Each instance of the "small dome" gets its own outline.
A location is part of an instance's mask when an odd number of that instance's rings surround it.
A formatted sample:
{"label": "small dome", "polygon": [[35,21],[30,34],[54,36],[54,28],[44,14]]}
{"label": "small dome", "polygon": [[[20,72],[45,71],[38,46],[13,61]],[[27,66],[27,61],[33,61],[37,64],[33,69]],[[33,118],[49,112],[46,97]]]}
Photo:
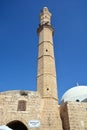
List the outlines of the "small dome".
{"label": "small dome", "polygon": [[49,8],[45,7],[43,8],[47,9]]}
{"label": "small dome", "polygon": [[87,98],[87,86],[76,86],[72,88],[65,92],[63,96],[62,95],[61,103],[63,103],[69,101],[74,101],[81,102]]}

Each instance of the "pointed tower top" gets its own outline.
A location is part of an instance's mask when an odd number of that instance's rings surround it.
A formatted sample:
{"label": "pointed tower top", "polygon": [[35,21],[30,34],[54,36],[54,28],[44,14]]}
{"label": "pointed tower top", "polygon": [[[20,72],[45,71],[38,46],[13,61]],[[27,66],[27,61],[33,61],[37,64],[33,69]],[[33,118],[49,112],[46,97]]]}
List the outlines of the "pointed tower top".
{"label": "pointed tower top", "polygon": [[43,9],[47,9],[48,11],[48,7],[44,6],[46,7],[43,7]]}
{"label": "pointed tower top", "polygon": [[41,10],[40,17],[40,24],[42,25],[46,23],[49,23],[47,24],[51,25],[51,14],[48,9],[49,8],[45,7]]}
{"label": "pointed tower top", "polygon": [[46,6],[43,8],[48,8]]}
{"label": "pointed tower top", "polygon": [[51,24],[51,17],[52,15],[49,11],[47,7],[43,7],[42,11],[41,9],[40,18],[40,22],[39,26],[37,30],[38,35],[43,28],[44,27],[45,27],[49,28],[52,32],[52,34],[54,34],[54,30]]}
{"label": "pointed tower top", "polygon": [[42,8],[41,13],[46,12],[44,13],[49,12],[48,7],[43,7],[43,10]]}

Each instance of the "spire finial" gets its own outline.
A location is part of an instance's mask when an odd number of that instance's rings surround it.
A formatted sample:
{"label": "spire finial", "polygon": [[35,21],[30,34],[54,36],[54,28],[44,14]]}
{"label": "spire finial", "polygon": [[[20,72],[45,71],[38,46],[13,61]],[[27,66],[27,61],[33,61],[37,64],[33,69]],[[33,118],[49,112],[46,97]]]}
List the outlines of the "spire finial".
{"label": "spire finial", "polygon": [[76,85],[79,86],[79,83],[77,81]]}

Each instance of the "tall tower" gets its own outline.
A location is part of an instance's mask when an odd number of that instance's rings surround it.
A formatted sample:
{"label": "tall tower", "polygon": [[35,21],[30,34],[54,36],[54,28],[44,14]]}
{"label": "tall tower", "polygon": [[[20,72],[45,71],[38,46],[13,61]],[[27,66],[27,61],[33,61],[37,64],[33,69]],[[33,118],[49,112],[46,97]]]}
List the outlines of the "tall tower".
{"label": "tall tower", "polygon": [[41,130],[62,130],[61,120],[60,117],[58,105],[57,87],[56,78],[55,61],[54,55],[53,40],[53,36],[54,30],[51,24],[51,14],[48,9],[47,7],[44,7],[41,12],[40,15],[40,22],[39,26],[37,30],[39,37],[39,43],[38,50],[39,48],[38,55],[38,62],[37,79],[37,89],[39,93],[40,93],[42,97],[41,107],[40,114],[41,112],[40,118],[41,116]]}
{"label": "tall tower", "polygon": [[47,7],[44,7],[41,12],[40,15],[40,22],[39,26],[37,30],[37,32],[39,36],[39,41],[38,62],[37,79],[37,89],[40,93],[42,97],[53,98],[57,100],[58,96],[57,95],[57,86],[56,79],[55,62],[54,54],[53,43],[53,36],[52,38],[54,31],[54,30],[51,24],[51,14],[48,9]]}

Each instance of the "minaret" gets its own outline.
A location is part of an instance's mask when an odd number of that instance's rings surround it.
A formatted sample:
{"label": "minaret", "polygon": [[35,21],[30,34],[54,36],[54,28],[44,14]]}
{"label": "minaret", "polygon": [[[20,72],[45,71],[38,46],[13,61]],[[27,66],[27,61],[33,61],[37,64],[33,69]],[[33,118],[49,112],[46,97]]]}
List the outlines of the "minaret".
{"label": "minaret", "polygon": [[44,98],[53,98],[57,100],[58,99],[57,92],[56,74],[55,67],[54,49],[53,46],[53,36],[54,30],[51,24],[51,14],[48,9],[47,7],[44,7],[41,12],[40,15],[40,22],[39,26],[37,30],[37,32],[39,36],[38,57],[38,62],[37,79],[37,89],[39,93],[40,91],[41,96]]}

